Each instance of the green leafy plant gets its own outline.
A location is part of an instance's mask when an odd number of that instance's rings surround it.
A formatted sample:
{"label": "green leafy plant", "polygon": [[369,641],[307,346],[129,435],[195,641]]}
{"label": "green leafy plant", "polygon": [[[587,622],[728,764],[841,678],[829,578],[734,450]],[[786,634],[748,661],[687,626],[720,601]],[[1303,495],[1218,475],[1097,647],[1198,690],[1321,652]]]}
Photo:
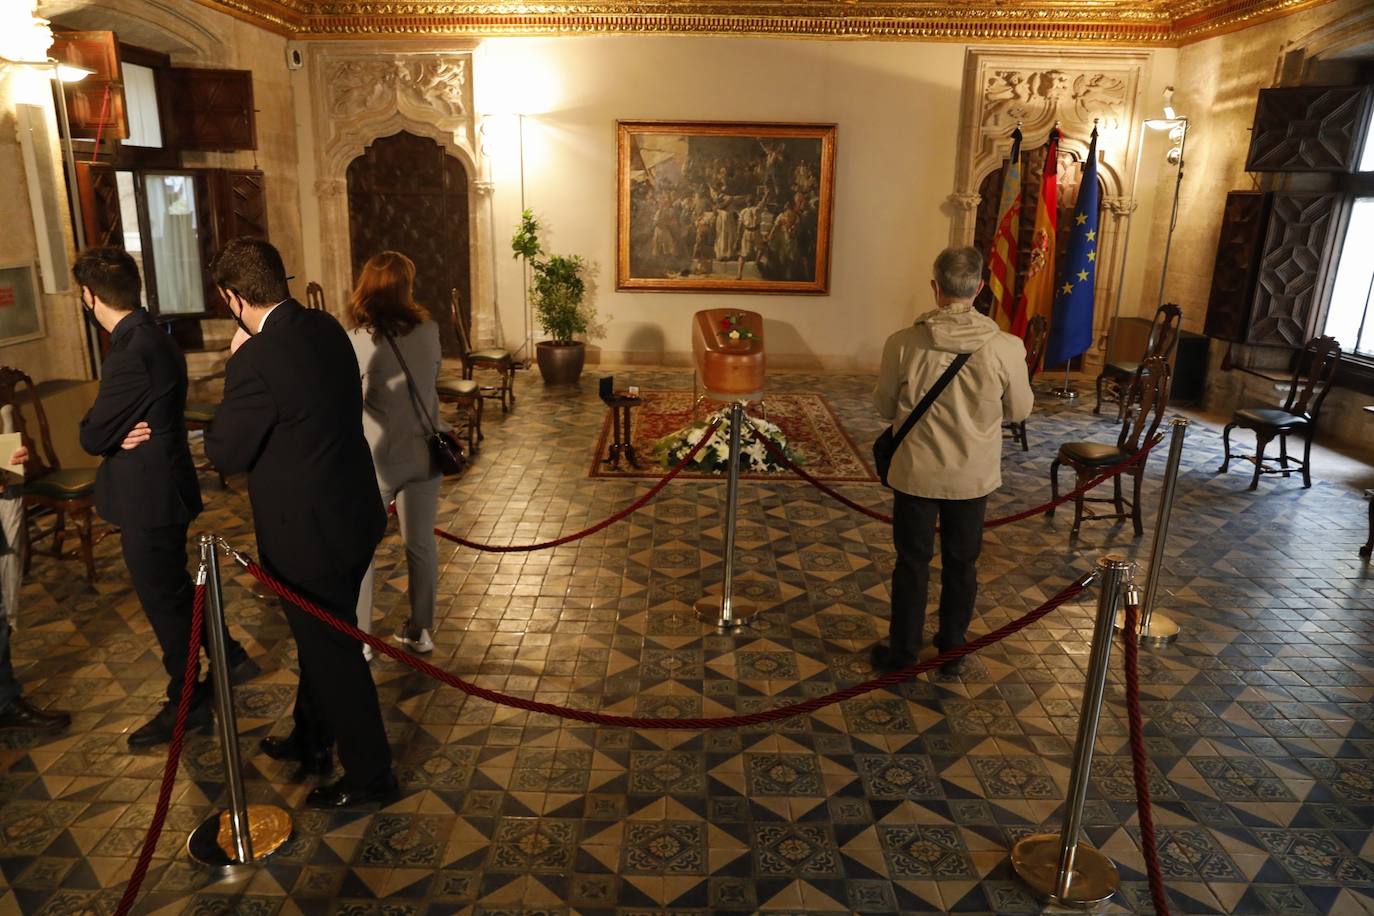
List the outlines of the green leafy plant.
{"label": "green leafy plant", "polygon": [[537,319],[543,328],[557,343],[569,344],[576,334],[587,334],[594,331],[595,308],[586,301],[588,264],[578,255],[550,255],[545,253],[539,238],[541,227],[532,210],[527,209],[522,212],[521,222],[511,240],[513,257],[525,259],[534,276],[532,299]]}

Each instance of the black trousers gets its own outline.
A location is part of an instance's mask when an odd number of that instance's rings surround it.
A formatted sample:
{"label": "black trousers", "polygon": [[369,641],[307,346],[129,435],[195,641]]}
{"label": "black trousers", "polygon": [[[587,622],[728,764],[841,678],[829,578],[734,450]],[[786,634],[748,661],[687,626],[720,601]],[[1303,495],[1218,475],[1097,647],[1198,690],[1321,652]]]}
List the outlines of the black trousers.
{"label": "black trousers", "polygon": [[[300,677],[295,706],[292,739],[301,751],[329,748],[336,743],[346,786],[364,788],[391,772],[391,755],[382,719],[376,688],[360,642],[335,630],[287,601],[281,602],[297,645]],[[303,581],[290,581],[274,572],[277,578],[333,616],[356,626],[356,607],[360,586],[370,562],[370,557],[342,575]]]}
{"label": "black trousers", "polygon": [[897,557],[892,582],[892,610],[890,626],[890,645],[895,652],[915,655],[922,646],[929,586],[929,567],[934,554],[936,520],[940,527],[942,566],[940,601],[938,610],[939,626],[933,643],[940,651],[964,644],[974,608],[977,590],[977,560],[981,550],[983,525],[987,499],[953,500],[928,499],[894,491],[893,533]]}
{"label": "black trousers", "polygon": [[[187,659],[194,599],[194,586],[187,568],[187,524],[145,528],[121,527],[122,554],[134,588],[161,647],[164,668],[169,678],[167,694],[170,703],[179,701]],[[224,635],[228,655],[237,654],[238,645],[225,628]],[[201,642],[208,653],[208,615]],[[199,677],[199,657],[194,661]]]}

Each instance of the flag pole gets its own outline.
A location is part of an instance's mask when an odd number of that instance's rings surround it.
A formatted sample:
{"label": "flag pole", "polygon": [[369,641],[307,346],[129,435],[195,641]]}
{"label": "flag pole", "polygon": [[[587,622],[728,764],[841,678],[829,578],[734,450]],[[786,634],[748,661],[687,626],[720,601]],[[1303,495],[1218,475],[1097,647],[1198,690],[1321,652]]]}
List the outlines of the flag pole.
{"label": "flag pole", "polygon": [[1064,381],[1062,387],[1052,389],[1051,393],[1055,398],[1063,400],[1071,400],[1077,398],[1078,392],[1072,387],[1070,379],[1070,370],[1071,360],[1066,360],[1064,366]]}

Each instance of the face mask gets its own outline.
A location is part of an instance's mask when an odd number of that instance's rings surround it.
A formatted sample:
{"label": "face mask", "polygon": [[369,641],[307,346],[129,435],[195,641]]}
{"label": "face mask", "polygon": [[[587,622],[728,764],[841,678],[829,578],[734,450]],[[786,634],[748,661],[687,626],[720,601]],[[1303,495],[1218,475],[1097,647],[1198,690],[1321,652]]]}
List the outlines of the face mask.
{"label": "face mask", "polygon": [[90,328],[99,333],[105,330],[101,325],[95,315],[93,305],[88,306],[83,294],[81,301],[81,310],[85,321]]}
{"label": "face mask", "polygon": [[235,312],[226,294],[226,303],[236,324],[250,337],[255,336],[255,332],[249,329],[242,319],[243,301],[241,297],[234,293],[235,298],[238,298],[240,305],[239,310]]}

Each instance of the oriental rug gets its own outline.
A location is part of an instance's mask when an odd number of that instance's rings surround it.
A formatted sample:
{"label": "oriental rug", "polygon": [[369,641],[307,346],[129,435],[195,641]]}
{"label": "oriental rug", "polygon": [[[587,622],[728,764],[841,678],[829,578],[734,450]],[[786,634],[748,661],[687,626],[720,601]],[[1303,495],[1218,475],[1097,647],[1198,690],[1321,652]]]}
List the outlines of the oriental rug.
{"label": "oriental rug", "polygon": [[[841,424],[832,406],[823,395],[812,393],[769,394],[763,403],[751,405],[747,412],[777,424],[786,436],[789,449],[808,473],[826,482],[865,483],[878,481],[862,453]],[[685,390],[641,390],[642,405],[632,409],[632,440],[641,468],[635,469],[622,457],[618,468],[611,467],[607,457],[612,438],[611,410],[606,412],[596,444],[588,477],[599,478],[657,479],[668,471],[655,457],[655,444],[662,438],[692,424],[693,391]],[[789,470],[767,472],[749,471],[741,474],[742,479],[799,479]],[[725,475],[687,469],[678,479],[723,479]],[[723,405],[704,401],[695,418],[703,421]]]}

